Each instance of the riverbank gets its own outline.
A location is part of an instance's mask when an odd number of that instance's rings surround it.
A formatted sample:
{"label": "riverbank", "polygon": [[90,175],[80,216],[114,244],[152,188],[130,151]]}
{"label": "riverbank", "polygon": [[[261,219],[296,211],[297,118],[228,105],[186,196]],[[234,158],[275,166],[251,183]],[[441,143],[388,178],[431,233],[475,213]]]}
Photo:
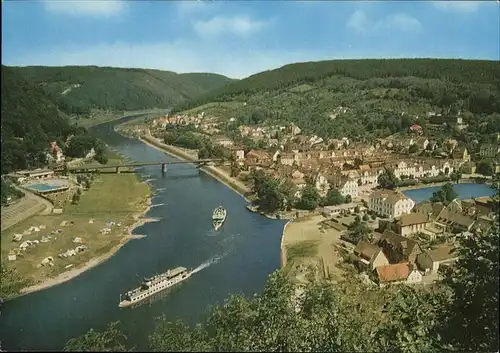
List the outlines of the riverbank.
{"label": "riverbank", "polygon": [[280,261],[281,267],[282,270],[287,264],[287,248],[284,244],[286,231],[290,223],[294,221],[293,220],[289,220],[285,225],[283,229],[282,236],[281,235],[280,249],[281,263]]}
{"label": "riverbank", "polygon": [[23,295],[49,288],[63,283],[75,278],[80,275],[96,266],[101,264],[109,259],[113,256],[126,244],[131,240],[144,238],[147,235],[133,234],[133,231],[137,228],[149,222],[156,221],[153,219],[147,218],[143,218],[151,208],[151,198],[148,207],[139,213],[134,215],[135,222],[131,225],[126,233],[122,234],[122,238],[118,244],[111,248],[111,250],[102,255],[87,262],[81,266],[62,273],[39,284],[24,288],[21,291],[21,295]]}
{"label": "riverbank", "polygon": [[[134,174],[102,174],[93,180],[89,189],[82,192],[78,204],[65,201],[62,214],[40,215],[32,217],[16,225],[2,233],[1,259],[3,264],[15,270],[17,274],[12,283],[1,282],[1,290],[3,297],[9,299],[25,294],[51,287],[69,280],[105,261],[115,254],[128,241],[142,237],[137,235],[132,235],[134,229],[152,220],[143,217],[151,207],[152,192],[150,186],[143,182]],[[75,248],[80,244],[88,246],[85,250],[71,256],[63,257],[57,256]],[[122,164],[122,159],[110,153],[110,163]],[[18,242],[11,241],[15,234],[22,234],[22,240]],[[23,286],[18,286],[15,281],[23,280]],[[23,252],[19,249],[27,244],[27,248]],[[71,199],[71,193],[67,193],[66,198]]]}
{"label": "riverbank", "polygon": [[[219,168],[211,166],[205,166],[198,169],[208,174],[231,189],[238,194],[248,202],[252,202],[247,198],[247,194],[252,190],[242,182],[232,177]],[[153,137],[145,136],[140,136],[139,140],[151,147],[169,154],[183,161],[195,161],[196,159],[181,149],[174,146],[168,145],[159,141]]]}

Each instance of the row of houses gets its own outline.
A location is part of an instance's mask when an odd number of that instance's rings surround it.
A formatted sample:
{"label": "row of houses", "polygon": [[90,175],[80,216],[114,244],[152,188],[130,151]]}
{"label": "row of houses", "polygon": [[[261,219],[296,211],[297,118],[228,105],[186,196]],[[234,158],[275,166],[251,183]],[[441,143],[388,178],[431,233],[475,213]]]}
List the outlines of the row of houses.
{"label": "row of houses", "polygon": [[412,284],[422,282],[424,276],[437,272],[440,265],[444,264],[453,263],[457,258],[456,248],[451,244],[442,245],[433,249],[423,250],[419,243],[416,241],[397,234],[389,230],[385,230],[376,243],[371,243],[364,241],[360,241],[354,249],[351,259],[353,259],[361,270],[373,271],[377,279],[378,283],[381,287],[391,283],[405,283]]}
{"label": "row of houses", "polygon": [[[378,165],[383,165],[392,169],[398,178],[403,176],[419,178],[436,176],[442,173],[448,175],[459,167],[459,163],[451,161],[447,161],[431,159],[421,159],[392,161],[385,155],[373,160],[381,163],[374,163],[370,164],[366,163],[366,159],[362,153],[356,150],[345,150],[340,152],[330,151],[284,152],[279,150],[275,151],[272,156],[265,151],[259,150],[251,150],[245,155],[244,150],[236,150],[236,156],[241,165],[251,166],[260,165],[264,167],[268,167],[272,164],[294,166],[309,170],[319,170],[325,167],[336,167],[345,171],[345,173],[355,177],[369,179],[361,184],[371,183],[367,181],[378,177],[382,170]],[[338,154],[343,154],[339,157],[334,157]],[[357,170],[352,168],[357,164]],[[365,164],[359,164],[362,160]]]}
{"label": "row of houses", "polygon": [[[337,189],[344,196],[359,197],[360,186],[368,184],[374,187],[378,185],[378,176],[385,171],[383,167],[372,168],[367,165],[361,165],[358,170],[343,171],[340,167],[327,163],[323,164],[320,168],[312,169],[305,167],[303,163],[296,165],[274,163],[268,154],[264,151],[252,150],[246,155],[245,164],[249,169],[272,169],[277,177],[289,177],[296,186],[300,189],[306,186],[306,174],[310,178],[321,195],[326,195],[329,189]],[[415,203],[400,193],[394,193],[387,190],[383,190],[373,194],[371,200],[373,210],[385,217],[392,218],[411,211]],[[450,174],[455,168],[448,162],[420,164],[412,163],[412,164],[402,161],[393,165],[389,163],[389,167],[393,167],[394,172],[397,177],[409,176],[416,177],[432,177],[441,174]],[[238,157],[243,157],[245,153],[241,153]]]}
{"label": "row of houses", "polygon": [[488,231],[493,226],[498,213],[498,204],[494,202],[491,198],[482,198],[474,200],[462,200],[456,199],[449,204],[425,202],[419,205],[411,212],[397,216],[391,220],[380,220],[379,225],[381,230],[389,229],[402,236],[410,236],[419,233],[427,235],[432,239],[445,234],[459,234],[473,231],[474,232]]}
{"label": "row of houses", "polygon": [[202,116],[197,117],[181,115],[166,115],[164,116],[158,117],[154,119],[150,122],[150,126],[153,128],[159,127],[165,129],[169,125],[182,126],[186,126],[191,124],[196,125],[202,123]]}

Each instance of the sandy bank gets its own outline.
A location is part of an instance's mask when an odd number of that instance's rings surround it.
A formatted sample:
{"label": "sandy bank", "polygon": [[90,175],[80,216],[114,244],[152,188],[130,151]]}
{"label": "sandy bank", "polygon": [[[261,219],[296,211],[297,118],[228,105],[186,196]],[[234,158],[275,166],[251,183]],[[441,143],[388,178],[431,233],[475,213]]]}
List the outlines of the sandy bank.
{"label": "sandy bank", "polygon": [[293,264],[296,268],[293,275],[301,281],[304,280],[304,273],[300,270],[296,271],[298,267],[312,265],[316,266],[323,272],[323,276],[337,280],[342,277],[342,271],[338,266],[342,259],[336,250],[335,245],[340,242],[340,232],[332,228],[323,228],[320,223],[327,219],[321,215],[313,215],[303,217],[287,223],[284,229],[281,244],[282,268],[287,265],[288,256],[287,251],[293,247],[301,247],[310,248],[311,252],[307,251],[303,254],[299,256],[295,250],[295,256],[291,259]]}
{"label": "sandy bank", "polygon": [[[249,187],[244,184],[240,181],[232,177],[219,168],[211,166],[206,166],[199,169],[208,174],[230,188],[245,199],[247,202],[251,202],[244,196],[250,191]],[[195,161],[196,159],[181,149],[174,146],[164,144],[153,137],[143,136],[139,139],[144,143],[151,147],[169,154],[183,161]]]}
{"label": "sandy bank", "polygon": [[70,280],[78,276],[88,270],[102,263],[110,258],[123,246],[129,241],[135,239],[140,239],[145,237],[145,235],[132,234],[135,229],[145,224],[145,223],[157,221],[157,219],[149,218],[142,218],[151,208],[151,198],[148,198],[147,207],[140,212],[135,214],[134,217],[135,222],[125,230],[119,244],[113,247],[109,252],[91,260],[81,266],[62,273],[55,277],[47,279],[41,283],[25,288],[21,290],[21,295],[23,295],[49,288],[50,287],[55,286]]}
{"label": "sandy bank", "polygon": [[281,264],[281,269],[282,269],[286,266],[287,262],[287,247],[286,247],[284,242],[286,241],[286,235],[287,228],[292,221],[293,223],[293,220],[289,220],[284,226],[283,230],[280,244]]}

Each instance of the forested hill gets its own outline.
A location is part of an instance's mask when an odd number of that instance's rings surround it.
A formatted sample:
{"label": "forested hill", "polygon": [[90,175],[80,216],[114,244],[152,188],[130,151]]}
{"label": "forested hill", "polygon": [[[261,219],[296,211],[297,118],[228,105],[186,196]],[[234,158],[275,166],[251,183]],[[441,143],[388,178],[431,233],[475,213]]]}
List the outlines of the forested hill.
{"label": "forested hill", "polygon": [[[347,126],[351,128],[361,115],[391,111],[407,113],[420,116],[428,111],[465,112],[476,114],[500,113],[500,63],[496,61],[441,59],[366,59],[362,60],[338,60],[289,64],[277,69],[256,74],[242,80],[230,83],[198,98],[174,107],[174,112],[194,108],[213,102],[231,102],[247,104],[231,104],[240,108],[227,112],[232,116],[251,115],[257,111],[261,119],[299,122],[305,127],[307,132],[323,132],[323,134],[344,134]],[[332,115],[339,106],[351,108],[350,114],[357,115],[347,122],[342,119],[331,119]],[[359,133],[367,129],[361,125]]]}
{"label": "forested hill", "polygon": [[381,86],[400,88],[412,85],[412,79],[436,80],[453,85],[469,84],[484,85],[495,85],[498,90],[500,86],[500,63],[496,61],[443,59],[364,59],[360,60],[336,60],[315,62],[293,63],[274,70],[266,71],[250,76],[245,79],[233,82],[187,103],[179,105],[179,107],[192,107],[212,101],[223,101],[240,95],[253,94],[265,91],[270,92],[290,87],[295,85],[317,83],[324,84],[323,80],[333,79],[343,77],[359,81],[368,81],[363,86],[367,88]]}
{"label": "forested hill", "polygon": [[221,75],[208,73],[177,74],[173,72],[156,70],[115,68],[109,67],[82,66],[49,67],[37,66],[11,67],[12,70],[30,82],[44,89],[61,110],[69,114],[86,114],[92,109],[103,109],[127,111],[154,108],[167,108],[178,103],[191,99],[209,91],[220,87],[233,80]]}
{"label": "forested hill", "polygon": [[[46,163],[45,153],[49,146],[49,141],[57,141],[59,146],[64,147],[67,155],[78,157],[87,152],[93,147],[97,147],[95,139],[87,135],[86,129],[71,125],[67,117],[60,113],[57,107],[44,91],[29,83],[14,70],[2,65],[1,100],[1,174],[9,173],[9,171],[42,166]],[[65,142],[69,135],[74,135],[71,143],[66,149]]]}

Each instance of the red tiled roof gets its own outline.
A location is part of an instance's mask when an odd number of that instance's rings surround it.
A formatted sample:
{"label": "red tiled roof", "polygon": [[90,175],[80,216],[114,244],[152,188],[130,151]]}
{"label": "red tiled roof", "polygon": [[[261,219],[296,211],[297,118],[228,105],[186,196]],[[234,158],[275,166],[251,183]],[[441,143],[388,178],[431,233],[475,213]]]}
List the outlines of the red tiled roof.
{"label": "red tiled roof", "polygon": [[404,280],[408,278],[410,271],[409,263],[405,262],[406,263],[402,263],[378,267],[376,268],[377,274],[380,282],[391,282]]}

